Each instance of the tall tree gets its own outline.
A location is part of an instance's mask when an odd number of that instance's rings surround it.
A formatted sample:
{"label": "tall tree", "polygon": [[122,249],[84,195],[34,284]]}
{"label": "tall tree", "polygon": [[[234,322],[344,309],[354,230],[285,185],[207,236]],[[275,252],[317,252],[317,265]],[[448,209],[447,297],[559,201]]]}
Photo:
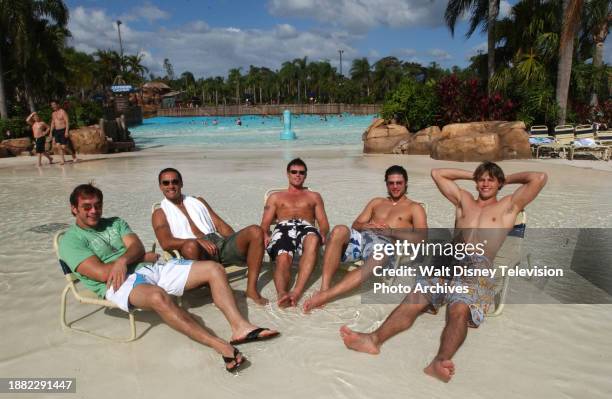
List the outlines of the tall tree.
{"label": "tall tree", "polygon": [[[62,0],[0,0],[0,22],[3,44],[9,47],[14,56],[30,111],[35,111],[34,96],[34,88],[30,77],[38,75],[39,67],[36,62],[40,60],[41,50],[45,56],[47,51],[62,52],[56,48],[37,48],[42,41],[47,41],[50,45],[63,47],[63,42],[57,43],[53,40],[47,40],[46,35],[56,35],[61,31],[67,34],[65,29],[68,19],[68,9]],[[5,113],[1,105],[6,103],[6,95],[3,89],[4,85],[0,88],[0,113]]]}
{"label": "tall tree", "polygon": [[465,34],[469,39],[478,26],[482,26],[483,31],[487,31],[487,61],[488,91],[492,91],[491,80],[495,72],[495,56],[496,34],[495,30],[496,22],[499,12],[499,6],[500,0],[449,0],[445,13],[445,21],[451,32],[451,35],[454,36],[455,27],[457,19],[462,16],[465,12],[470,11],[471,13],[469,31]]}
{"label": "tall tree", "polygon": [[568,95],[574,52],[574,43],[578,30],[583,4],[583,0],[563,0],[563,12],[562,29],[559,42],[559,57],[557,73],[556,95],[556,99],[559,106],[559,123],[564,124],[566,119]]}
{"label": "tall tree", "polygon": [[370,97],[370,89],[371,77],[372,73],[371,71],[371,67],[367,58],[363,57],[364,58],[355,59],[352,61],[352,65],[350,71],[351,79],[352,79],[360,83],[361,87],[366,89],[366,96]]}
{"label": "tall tree", "polygon": [[604,44],[609,32],[610,26],[612,23],[612,3],[608,0],[587,0],[585,6],[583,22],[583,34],[588,35],[587,40],[591,41],[593,49],[589,55],[592,57],[593,75],[590,105],[595,107],[599,104],[597,90],[598,83],[602,80]]}

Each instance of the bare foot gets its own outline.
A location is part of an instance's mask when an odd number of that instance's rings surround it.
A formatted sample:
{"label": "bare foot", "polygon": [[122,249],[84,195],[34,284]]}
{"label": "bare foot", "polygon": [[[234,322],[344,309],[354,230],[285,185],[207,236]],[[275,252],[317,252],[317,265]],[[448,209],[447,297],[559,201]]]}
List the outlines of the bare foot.
{"label": "bare foot", "polygon": [[290,306],[290,298],[289,293],[279,293],[277,303],[278,306],[282,308],[286,308],[286,307]]}
{"label": "bare foot", "polygon": [[304,302],[303,306],[303,310],[305,313],[309,313],[316,308],[319,308],[328,302],[325,296],[325,291],[315,291],[311,297]]}
{"label": "bare foot", "polygon": [[61,164],[59,165],[65,165],[65,162],[63,161],[59,163]]}
{"label": "bare foot", "polygon": [[452,377],[455,373],[455,368],[454,363],[450,360],[434,359],[424,370],[425,373],[442,381],[446,383],[449,382]]}
{"label": "bare foot", "polygon": [[251,293],[247,291],[248,292],[245,292],[246,297],[250,299],[256,303],[257,305],[264,306],[268,304],[269,300],[264,297],[262,297],[259,293],[255,292],[256,293]]}
{"label": "bare foot", "polygon": [[356,332],[352,330],[345,325],[340,328],[340,334],[343,340],[346,347],[353,350],[360,352],[372,354],[380,354],[380,348],[374,341],[372,334],[368,334]]}

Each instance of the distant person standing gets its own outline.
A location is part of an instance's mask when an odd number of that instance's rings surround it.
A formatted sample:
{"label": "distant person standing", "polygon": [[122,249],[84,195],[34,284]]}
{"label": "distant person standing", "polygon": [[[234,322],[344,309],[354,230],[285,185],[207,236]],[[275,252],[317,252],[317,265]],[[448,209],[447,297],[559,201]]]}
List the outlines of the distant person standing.
{"label": "distant person standing", "polygon": [[48,160],[51,165],[53,163],[53,159],[46,150],[46,136],[50,133],[50,129],[48,125],[44,122],[41,119],[37,113],[33,112],[26,118],[26,122],[32,127],[33,134],[35,141],[35,149],[38,156],[38,161],[37,166],[42,166],[42,158],[43,154]]}
{"label": "distant person standing", "polygon": [[[61,165],[64,165],[65,159],[64,153],[69,142],[69,117],[65,110],[61,108],[57,101],[53,100],[50,104],[53,111],[52,113],[51,130],[55,144],[60,146]],[[70,150],[74,162],[78,162],[78,159],[74,150]]]}

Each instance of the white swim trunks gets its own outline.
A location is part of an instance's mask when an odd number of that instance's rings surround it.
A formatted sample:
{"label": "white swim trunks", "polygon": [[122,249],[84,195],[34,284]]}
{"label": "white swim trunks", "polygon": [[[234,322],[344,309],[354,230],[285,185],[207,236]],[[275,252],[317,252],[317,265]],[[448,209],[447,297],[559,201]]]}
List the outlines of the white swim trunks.
{"label": "white swim trunks", "polygon": [[125,281],[116,292],[111,286],[106,293],[106,299],[114,303],[121,309],[127,312],[130,306],[129,301],[129,296],[134,287],[140,284],[148,284],[157,286],[161,288],[170,295],[182,296],[193,261],[184,259],[172,259],[167,262],[160,259],[154,264],[147,265],[138,269],[133,273],[129,275]]}

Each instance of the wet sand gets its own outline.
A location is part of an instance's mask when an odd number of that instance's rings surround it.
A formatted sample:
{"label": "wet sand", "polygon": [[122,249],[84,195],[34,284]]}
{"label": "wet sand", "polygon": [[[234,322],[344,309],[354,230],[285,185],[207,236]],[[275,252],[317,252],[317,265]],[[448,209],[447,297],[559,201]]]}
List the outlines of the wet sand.
{"label": "wet sand", "polygon": [[[337,331],[344,324],[364,332],[377,328],[394,306],[361,304],[357,292],[307,316],[298,309],[282,310],[273,305],[263,308],[244,302],[245,278],[232,282],[240,306],[254,323],[281,330],[283,336],[272,342],[249,344],[240,348],[253,364],[235,377],[224,371],[220,356],[170,329],[149,311],[136,314],[139,339],[130,344],[117,344],[61,330],[59,322],[59,296],[65,282],[51,249],[54,229],[73,222],[68,206],[68,195],[75,185],[92,180],[105,192],[104,216],[123,216],[148,247],[155,241],[150,224],[150,205],[162,198],[156,183],[158,170],[172,165],[183,173],[186,193],[201,194],[234,229],[260,223],[263,195],[268,188],[286,186],[285,164],[297,155],[309,163],[308,185],[323,195],[331,225],[350,224],[371,197],[385,194],[383,171],[394,162],[405,166],[409,173],[409,197],[428,203],[430,227],[452,227],[455,210],[439,193],[428,174],[432,167],[458,167],[472,170],[477,164],[434,161],[425,156],[363,155],[355,145],[335,148],[296,150],[223,150],[191,152],[187,150],[151,149],[133,154],[87,157],[83,163],[34,167],[34,157],[0,160],[2,222],[0,229],[0,306],[3,324],[0,346],[0,377],[77,377],[77,395],[26,395],[22,397],[63,397],[98,398],[112,396],[141,398],[186,397],[244,397],[261,398],[287,396],[305,398],[449,397],[453,398],[494,397],[607,397],[612,390],[611,305],[508,305],[501,317],[488,319],[481,328],[469,332],[467,340],[454,359],[458,371],[450,384],[441,384],[421,372],[436,353],[445,314],[421,316],[412,329],[388,341],[377,357],[346,350]],[[502,161],[506,174],[524,170],[547,171],[550,181],[536,201],[527,208],[529,227],[611,227],[612,169],[605,161]],[[229,327],[205,289],[184,296],[191,313],[222,337],[229,338]],[[120,312],[98,312],[81,320],[82,325],[110,334],[127,334],[127,318]],[[269,268],[265,267],[259,283],[263,294],[272,300],[275,296]],[[70,320],[89,314],[93,309],[69,301]],[[309,289],[309,294],[320,285],[317,272]],[[472,189],[473,184],[465,181],[464,188]]]}

